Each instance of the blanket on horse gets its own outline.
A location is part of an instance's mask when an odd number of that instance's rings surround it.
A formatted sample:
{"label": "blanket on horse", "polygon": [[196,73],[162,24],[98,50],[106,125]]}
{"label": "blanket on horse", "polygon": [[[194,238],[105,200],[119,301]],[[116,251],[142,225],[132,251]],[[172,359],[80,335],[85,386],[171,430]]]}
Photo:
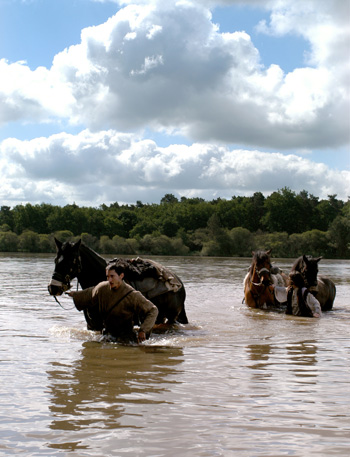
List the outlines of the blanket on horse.
{"label": "blanket on horse", "polygon": [[181,282],[169,269],[164,268],[164,267],[153,260],[138,258],[128,260],[115,258],[112,261],[116,263],[120,261],[126,264],[124,280],[137,290],[150,299],[168,292],[177,292],[182,286]]}

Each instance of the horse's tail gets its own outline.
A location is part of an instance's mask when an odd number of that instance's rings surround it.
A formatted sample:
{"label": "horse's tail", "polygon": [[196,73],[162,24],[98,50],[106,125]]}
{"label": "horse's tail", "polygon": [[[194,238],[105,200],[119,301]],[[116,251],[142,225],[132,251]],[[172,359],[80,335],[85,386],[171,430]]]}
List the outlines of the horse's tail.
{"label": "horse's tail", "polygon": [[183,307],[181,311],[176,320],[180,323],[183,324],[188,324],[188,320],[184,306]]}

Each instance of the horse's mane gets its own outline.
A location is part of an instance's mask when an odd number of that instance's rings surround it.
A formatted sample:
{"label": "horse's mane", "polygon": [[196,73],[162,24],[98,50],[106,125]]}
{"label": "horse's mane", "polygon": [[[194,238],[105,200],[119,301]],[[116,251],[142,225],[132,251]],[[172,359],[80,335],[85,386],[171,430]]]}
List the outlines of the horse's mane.
{"label": "horse's mane", "polygon": [[80,255],[84,256],[86,260],[88,260],[92,263],[96,263],[100,265],[101,267],[105,268],[107,264],[107,262],[103,257],[87,246],[83,243],[81,243],[80,246],[79,251]]}
{"label": "horse's mane", "polygon": [[[292,271],[297,270],[298,270],[297,266],[298,267],[300,268],[302,265],[303,267],[304,261],[304,256],[301,256],[297,258],[294,262],[291,269]],[[308,257],[307,255],[306,257]]]}

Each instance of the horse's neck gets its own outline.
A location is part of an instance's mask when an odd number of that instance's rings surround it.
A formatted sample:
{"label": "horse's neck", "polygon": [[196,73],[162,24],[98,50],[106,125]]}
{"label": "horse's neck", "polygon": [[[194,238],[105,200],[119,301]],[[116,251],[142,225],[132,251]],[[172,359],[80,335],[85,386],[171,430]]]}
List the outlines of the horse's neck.
{"label": "horse's neck", "polygon": [[81,271],[78,276],[78,280],[80,284],[83,289],[97,285],[100,282],[106,279],[106,275],[105,270],[107,264],[106,260],[94,251],[83,244],[81,244],[79,251],[80,256],[81,260]]}

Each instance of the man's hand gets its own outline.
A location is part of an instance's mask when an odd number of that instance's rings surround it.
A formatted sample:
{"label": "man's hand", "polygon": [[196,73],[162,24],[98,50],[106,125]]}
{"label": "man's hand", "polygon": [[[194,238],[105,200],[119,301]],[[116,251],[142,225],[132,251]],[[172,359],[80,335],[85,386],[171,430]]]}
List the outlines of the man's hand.
{"label": "man's hand", "polygon": [[146,335],[144,331],[139,331],[138,334],[138,343],[141,343],[145,341],[146,339]]}

